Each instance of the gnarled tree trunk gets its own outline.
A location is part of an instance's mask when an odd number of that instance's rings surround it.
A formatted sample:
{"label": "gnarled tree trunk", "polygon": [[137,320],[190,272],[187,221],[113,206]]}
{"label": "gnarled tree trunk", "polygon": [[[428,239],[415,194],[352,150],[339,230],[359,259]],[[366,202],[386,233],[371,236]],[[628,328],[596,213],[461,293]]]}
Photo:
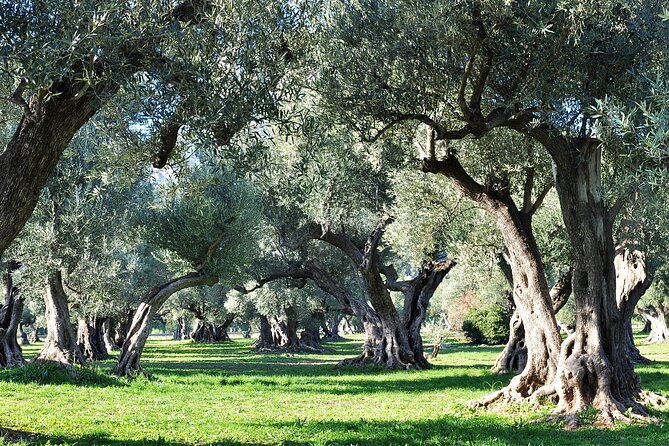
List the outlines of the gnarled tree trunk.
{"label": "gnarled tree trunk", "polygon": [[[518,309],[515,307],[510,320],[510,334],[509,339],[504,349],[497,359],[491,370],[495,373],[520,372],[525,368],[527,361],[527,348],[525,344],[525,330]],[[555,316],[566,304],[571,293],[572,270],[571,269],[559,279],[550,290],[550,295]]]}
{"label": "gnarled tree trunk", "polygon": [[566,339],[562,346],[555,384],[559,399],[554,415],[567,421],[569,427],[579,425],[579,415],[591,405],[598,411],[603,422],[612,423],[615,419],[628,420],[627,410],[646,415],[646,410],[638,401],[641,396],[640,381],[626,352],[628,329],[625,319],[629,302],[616,300],[616,270],[614,264],[615,251],[612,228],[617,209],[607,210],[602,197],[601,178],[601,148],[598,141],[585,138],[568,140],[537,127],[532,131],[548,150],[553,159],[556,184],[564,222],[570,237],[575,259],[573,286],[576,309],[576,331]]}
{"label": "gnarled tree trunk", "polygon": [[272,331],[272,328],[268,318],[264,315],[260,315],[259,318],[260,326],[259,337],[255,347],[259,350],[272,350],[277,348]]}
{"label": "gnarled tree trunk", "polygon": [[176,326],[175,330],[173,334],[173,340],[180,341],[186,340],[190,337],[188,323],[187,319],[183,317],[178,317],[175,321]]}
{"label": "gnarled tree trunk", "polygon": [[218,277],[214,276],[204,275],[198,272],[194,272],[177,278],[151,289],[143,296],[133,318],[133,320],[122,348],[117,364],[112,372],[118,376],[134,377],[139,373],[144,373],[139,362],[147,339],[150,333],[151,325],[154,317],[167,299],[176,292],[187,288],[205,285],[212,286],[218,282]]}
{"label": "gnarled tree trunk", "polygon": [[218,337],[218,341],[231,342],[231,339],[228,333],[229,329],[236,317],[236,313],[228,313],[225,318],[222,324],[217,328]]}
{"label": "gnarled tree trunk", "polygon": [[77,338],[80,350],[86,359],[90,361],[105,360],[108,356],[108,352],[104,341],[103,324],[103,320],[94,316],[87,316],[78,318],[77,331]]}
{"label": "gnarled tree trunk", "polygon": [[68,365],[76,364],[86,366],[86,361],[80,349],[71,323],[67,296],[63,287],[61,272],[57,271],[50,274],[47,279],[46,290],[44,296],[46,310],[45,315],[47,326],[47,334],[43,348],[37,356],[36,360],[55,362]]}
{"label": "gnarled tree trunk", "polygon": [[323,330],[324,335],[322,341],[325,342],[331,342],[345,340],[340,334],[340,325],[344,318],[344,313],[339,313],[333,320],[331,325],[329,327],[324,314],[321,327]]}
{"label": "gnarled tree trunk", "polygon": [[630,360],[636,363],[649,363],[648,359],[642,356],[635,344],[633,339],[632,320],[636,306],[651,284],[651,278],[646,272],[645,257],[642,252],[634,248],[633,243],[625,242],[616,248],[614,263],[616,271],[616,296],[619,308],[623,310],[621,316],[626,327],[625,346],[626,353]]}
{"label": "gnarled tree trunk", "polygon": [[[24,114],[6,148],[0,155],[0,254],[8,247],[22,228],[34,210],[42,190],[63,152],[77,131],[92,117],[102,104],[101,98],[116,87],[100,86],[96,88],[88,88],[88,84],[82,80],[61,80],[53,83],[50,88],[51,100],[42,101],[43,96],[36,95],[27,102],[23,102]],[[24,90],[22,85],[13,95],[17,102],[22,102]]]}
{"label": "gnarled tree trunk", "polygon": [[669,338],[669,330],[667,326],[665,315],[666,310],[663,305],[657,305],[655,306],[651,306],[639,310],[645,320],[650,323],[650,331],[649,335],[645,340],[646,343],[658,343],[667,341]]}
{"label": "gnarled tree trunk", "polygon": [[119,350],[119,347],[115,344],[114,339],[114,331],[113,326],[112,319],[108,317],[102,319],[101,323],[102,337],[102,341],[107,352]]}
{"label": "gnarled tree trunk", "polygon": [[402,292],[404,296],[404,301],[402,317],[402,322],[407,331],[409,344],[413,352],[415,361],[424,369],[428,369],[432,367],[425,357],[422,338],[420,332],[422,325],[425,320],[430,301],[439,286],[448,273],[457,264],[449,259],[443,259],[425,263],[418,274],[413,279],[405,281],[397,281],[393,270],[386,269],[387,284],[389,289]]}
{"label": "gnarled tree trunk", "polygon": [[5,265],[6,269],[3,274],[4,296],[4,303],[0,310],[0,367],[13,367],[23,365],[25,361],[22,354],[22,350],[17,341],[17,333],[24,306],[23,301],[19,296],[19,289],[13,285],[13,279],[12,274],[20,267],[20,263],[10,259]]}
{"label": "gnarled tree trunk", "polygon": [[19,323],[18,329],[20,334],[21,341],[21,345],[29,345],[30,341],[27,333],[24,328],[26,324]]}
{"label": "gnarled tree trunk", "polygon": [[34,343],[41,342],[38,331],[39,329],[35,323],[29,325],[31,330],[31,331],[28,337],[30,343]]}
{"label": "gnarled tree trunk", "polygon": [[114,342],[119,349],[123,346],[134,317],[135,311],[134,309],[129,308],[125,310],[125,311],[117,321],[114,327]]}

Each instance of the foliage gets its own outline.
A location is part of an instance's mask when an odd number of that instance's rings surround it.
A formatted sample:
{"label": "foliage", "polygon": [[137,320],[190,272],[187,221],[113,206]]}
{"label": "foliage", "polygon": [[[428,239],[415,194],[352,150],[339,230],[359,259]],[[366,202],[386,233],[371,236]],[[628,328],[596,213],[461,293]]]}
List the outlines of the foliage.
{"label": "foliage", "polygon": [[462,329],[466,337],[471,341],[478,344],[483,343],[493,345],[505,343],[509,336],[509,313],[498,307],[489,306],[482,308],[475,308],[471,310],[466,314],[462,325]]}
{"label": "foliage", "polygon": [[177,271],[194,270],[215,274],[228,283],[233,284],[240,280],[240,272],[246,262],[253,258],[255,251],[255,230],[259,221],[259,210],[251,184],[229,171],[213,172],[203,165],[193,169],[190,176],[178,178],[171,183],[165,183],[158,187],[154,201],[139,217],[138,223],[144,230],[144,235],[150,243],[161,249],[160,259]]}

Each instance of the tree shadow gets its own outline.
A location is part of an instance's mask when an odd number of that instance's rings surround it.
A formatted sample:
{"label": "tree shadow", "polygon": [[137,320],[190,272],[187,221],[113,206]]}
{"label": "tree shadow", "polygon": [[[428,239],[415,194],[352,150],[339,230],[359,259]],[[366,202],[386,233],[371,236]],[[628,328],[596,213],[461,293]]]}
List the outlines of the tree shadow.
{"label": "tree shadow", "polygon": [[76,366],[65,366],[57,363],[41,362],[32,362],[20,367],[0,369],[0,382],[5,382],[23,384],[60,385],[73,385],[91,387],[121,387],[126,386],[129,384],[116,377],[109,375],[105,369],[101,369],[97,367],[90,368],[83,368]]}
{"label": "tree shadow", "polygon": [[485,445],[526,446],[530,445],[557,446],[576,444],[581,446],[614,445],[656,446],[667,442],[669,438],[665,427],[657,425],[636,425],[620,426],[615,429],[607,430],[592,428],[585,428],[575,431],[566,431],[556,424],[517,419],[504,422],[477,414],[476,418],[465,416],[446,416],[431,420],[414,422],[382,421],[361,420],[357,421],[297,421],[293,423],[275,423],[271,425],[277,429],[287,429],[300,423],[300,431],[315,438],[311,442],[294,444],[327,444],[333,446],[356,445],[382,446],[387,445]]}

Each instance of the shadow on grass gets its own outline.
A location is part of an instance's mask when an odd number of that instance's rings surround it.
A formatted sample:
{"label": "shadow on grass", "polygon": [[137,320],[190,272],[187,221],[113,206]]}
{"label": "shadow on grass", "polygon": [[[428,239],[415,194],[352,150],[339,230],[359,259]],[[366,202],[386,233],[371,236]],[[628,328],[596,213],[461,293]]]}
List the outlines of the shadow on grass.
{"label": "shadow on grass", "polygon": [[118,378],[109,375],[106,370],[94,368],[69,367],[58,364],[45,362],[33,362],[21,367],[0,369],[0,382],[7,382],[23,384],[32,384],[53,385],[66,384],[90,387],[119,387],[128,385],[127,383]]}
{"label": "shadow on grass", "polygon": [[642,388],[665,394],[669,394],[669,362],[663,361],[654,361],[649,364],[637,367],[636,370],[640,377],[642,385]]}
{"label": "shadow on grass", "polygon": [[[481,416],[449,416],[420,422],[376,421],[362,419],[353,421],[309,421],[297,420],[293,422],[263,423],[260,427],[277,432],[271,444],[290,446],[324,445],[335,446],[448,445],[506,446],[526,446],[530,445],[557,446],[569,445],[590,446],[600,445],[615,446],[629,445],[640,446],[655,446],[667,444],[669,434],[664,426],[658,425],[645,426],[639,425],[622,426],[609,430],[586,428],[575,431],[564,431],[558,425],[539,422],[527,422],[520,419],[501,422],[497,419]],[[24,432],[10,431],[7,437],[8,441],[24,441],[29,444],[42,445],[52,444],[128,446],[153,446],[163,445],[172,446],[215,445],[240,446],[258,446],[270,444],[231,438],[206,443],[200,442],[195,443],[177,442],[161,438],[135,439],[131,440],[110,438],[105,432],[81,436],[56,436],[52,437]],[[280,437],[294,437],[294,433],[309,440],[287,440]]]}
{"label": "shadow on grass", "polygon": [[[319,441],[332,446],[341,445],[360,445],[379,446],[388,445],[492,445],[525,446],[529,445],[558,446],[577,444],[581,446],[604,445],[612,446],[616,445],[655,446],[668,443],[669,437],[666,427],[659,425],[647,426],[637,425],[623,426],[610,430],[587,428],[576,431],[565,431],[555,424],[517,420],[506,423],[487,417],[477,415],[476,417],[460,417],[452,416],[418,422],[374,421],[361,420],[357,421],[327,421],[298,423],[302,434],[311,434],[312,438],[319,439],[311,443],[285,443],[289,444],[312,444]],[[273,427],[284,430],[293,427],[295,423],[275,423]]]}

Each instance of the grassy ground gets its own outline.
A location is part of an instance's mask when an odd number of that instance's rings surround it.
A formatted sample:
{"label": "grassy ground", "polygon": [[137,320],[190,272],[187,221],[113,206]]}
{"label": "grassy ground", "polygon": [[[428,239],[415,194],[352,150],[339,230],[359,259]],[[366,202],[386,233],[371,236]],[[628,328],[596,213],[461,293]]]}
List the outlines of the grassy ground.
{"label": "grassy ground", "polygon": [[[564,431],[557,425],[540,422],[543,412],[519,406],[514,413],[498,414],[469,410],[465,403],[507,383],[509,376],[491,375],[488,370],[500,348],[457,345],[444,349],[431,371],[390,372],[375,370],[338,370],[334,366],[338,360],[355,355],[359,347],[358,341],[329,344],[333,352],[322,355],[255,354],[248,339],[226,344],[206,345],[157,340],[149,342],[144,357],[144,366],[153,373],[153,379],[140,379],[130,383],[109,376],[104,372],[111,367],[111,361],[100,363],[96,372],[82,371],[72,377],[53,369],[33,366],[18,370],[0,370],[0,426],[10,431],[0,445],[23,435],[21,443],[87,445],[195,445],[214,444],[244,446],[261,445],[647,445],[669,445],[669,408],[654,413],[665,423],[651,426],[622,426],[609,430],[585,428],[575,432]],[[642,346],[642,352],[656,362],[638,369],[646,389],[669,394],[669,345]],[[39,346],[25,348],[26,356],[34,354]]]}

